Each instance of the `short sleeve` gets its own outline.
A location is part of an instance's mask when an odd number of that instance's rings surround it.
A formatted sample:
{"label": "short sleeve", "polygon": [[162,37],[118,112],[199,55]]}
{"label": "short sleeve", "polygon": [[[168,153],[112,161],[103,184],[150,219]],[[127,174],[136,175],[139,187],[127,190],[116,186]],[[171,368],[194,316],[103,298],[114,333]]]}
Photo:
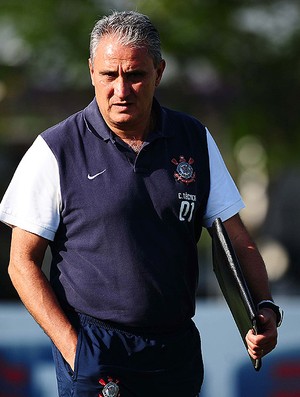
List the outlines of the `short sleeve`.
{"label": "short sleeve", "polygon": [[55,234],[60,221],[60,217],[61,199],[59,177],[58,165],[54,155],[46,143],[40,135],[28,150],[19,164],[4,196],[0,205],[0,220],[5,223],[11,226],[16,226],[50,240],[54,240]]}
{"label": "short sleeve", "polygon": [[210,227],[215,219],[219,217],[224,221],[235,215],[245,206],[238,190],[225,164],[218,148],[209,131],[207,129],[207,136],[209,159],[211,185],[207,205],[203,220],[203,225],[206,227]]}

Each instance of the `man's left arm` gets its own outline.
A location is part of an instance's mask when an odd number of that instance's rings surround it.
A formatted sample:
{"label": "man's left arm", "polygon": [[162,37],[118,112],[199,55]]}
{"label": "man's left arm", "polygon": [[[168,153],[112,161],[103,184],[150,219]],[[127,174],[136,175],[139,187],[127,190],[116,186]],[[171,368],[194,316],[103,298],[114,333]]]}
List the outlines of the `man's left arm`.
{"label": "man's left arm", "polygon": [[[239,260],[242,270],[255,304],[265,300],[272,300],[266,268],[263,260],[255,244],[241,220],[238,214],[223,222],[232,243],[234,249]],[[267,354],[274,349],[277,343],[277,320],[275,312],[269,308],[265,308],[259,311],[259,322],[261,333],[257,335],[250,329],[246,336],[246,340],[249,354],[253,359],[257,359]]]}

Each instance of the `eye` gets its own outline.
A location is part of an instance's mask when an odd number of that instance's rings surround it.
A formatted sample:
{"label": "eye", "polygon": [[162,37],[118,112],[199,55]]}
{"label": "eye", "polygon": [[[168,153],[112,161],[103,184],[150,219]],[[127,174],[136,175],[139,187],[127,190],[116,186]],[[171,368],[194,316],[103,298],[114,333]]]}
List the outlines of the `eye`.
{"label": "eye", "polygon": [[132,82],[137,82],[143,79],[145,75],[145,72],[141,71],[137,71],[139,70],[135,71],[129,72],[127,74],[128,81],[129,80]]}
{"label": "eye", "polygon": [[103,71],[105,72],[100,72],[100,74],[101,78],[105,81],[112,81],[117,77],[117,73],[116,73],[112,71]]}

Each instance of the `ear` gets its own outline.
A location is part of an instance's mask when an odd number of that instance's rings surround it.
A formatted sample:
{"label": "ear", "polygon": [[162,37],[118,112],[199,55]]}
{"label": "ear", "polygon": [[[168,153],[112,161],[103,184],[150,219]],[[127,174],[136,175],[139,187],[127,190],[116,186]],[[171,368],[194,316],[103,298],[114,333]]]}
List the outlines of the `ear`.
{"label": "ear", "polygon": [[158,86],[159,85],[164,71],[166,66],[166,64],[165,60],[161,60],[161,61],[156,70],[157,71],[157,75],[155,85],[157,88]]}
{"label": "ear", "polygon": [[91,58],[90,57],[88,61],[90,74],[92,84],[93,86],[95,85],[94,82],[94,69]]}

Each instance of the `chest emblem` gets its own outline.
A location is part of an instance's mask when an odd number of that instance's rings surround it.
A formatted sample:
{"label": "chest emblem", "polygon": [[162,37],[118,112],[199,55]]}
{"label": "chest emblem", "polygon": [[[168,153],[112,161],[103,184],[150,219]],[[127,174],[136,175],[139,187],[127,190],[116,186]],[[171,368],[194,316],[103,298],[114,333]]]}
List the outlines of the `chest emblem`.
{"label": "chest emblem", "polygon": [[119,392],[119,388],[118,384],[119,382],[118,380],[114,381],[113,382],[113,378],[109,377],[108,378],[106,382],[104,379],[100,379],[99,382],[103,387],[102,393],[99,394],[99,397],[118,397],[120,396]]}
{"label": "chest emblem", "polygon": [[170,161],[176,165],[176,169],[174,173],[175,180],[179,182],[181,182],[185,184],[189,184],[193,182],[195,182],[196,176],[195,172],[192,166],[193,162],[195,161],[191,158],[190,157],[188,161],[186,161],[185,157],[181,155],[178,161],[174,158]]}

